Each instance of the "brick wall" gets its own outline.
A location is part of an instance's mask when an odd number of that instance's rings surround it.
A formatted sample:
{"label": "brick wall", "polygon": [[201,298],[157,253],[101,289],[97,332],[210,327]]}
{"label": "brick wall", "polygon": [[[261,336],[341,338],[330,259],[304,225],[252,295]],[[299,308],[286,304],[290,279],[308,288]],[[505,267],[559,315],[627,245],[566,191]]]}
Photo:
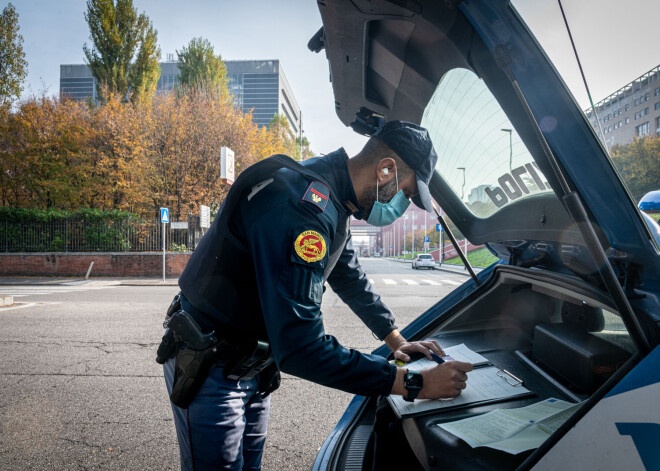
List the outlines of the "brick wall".
{"label": "brick wall", "polygon": [[[61,276],[84,277],[92,260],[94,264],[90,276],[129,277],[153,277],[162,276],[162,253],[154,252],[142,253],[10,253],[0,254],[0,276]],[[177,276],[181,274],[191,256],[190,252],[166,253],[166,276]]]}

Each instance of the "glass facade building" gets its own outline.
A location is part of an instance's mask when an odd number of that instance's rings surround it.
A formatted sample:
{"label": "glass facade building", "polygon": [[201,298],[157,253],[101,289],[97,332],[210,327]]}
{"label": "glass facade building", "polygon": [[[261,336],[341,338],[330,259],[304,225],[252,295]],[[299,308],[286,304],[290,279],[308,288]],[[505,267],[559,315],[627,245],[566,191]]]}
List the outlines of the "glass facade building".
{"label": "glass facade building", "polygon": [[[301,112],[279,60],[239,60],[225,62],[227,69],[229,91],[237,107],[246,113],[252,111],[252,121],[260,127],[267,126],[273,116],[277,113],[285,116],[289,121],[292,131],[297,137],[300,133]],[[97,98],[97,84],[88,66],[83,64],[60,66],[60,95],[82,100],[90,98],[94,100]],[[176,61],[160,62],[161,71],[156,90],[157,94],[169,93],[174,89],[179,75],[179,70]]]}
{"label": "glass facade building", "polygon": [[97,82],[93,77],[91,71],[87,65],[60,65],[60,96],[67,96],[75,99],[82,100],[89,99],[96,100],[97,96]]}

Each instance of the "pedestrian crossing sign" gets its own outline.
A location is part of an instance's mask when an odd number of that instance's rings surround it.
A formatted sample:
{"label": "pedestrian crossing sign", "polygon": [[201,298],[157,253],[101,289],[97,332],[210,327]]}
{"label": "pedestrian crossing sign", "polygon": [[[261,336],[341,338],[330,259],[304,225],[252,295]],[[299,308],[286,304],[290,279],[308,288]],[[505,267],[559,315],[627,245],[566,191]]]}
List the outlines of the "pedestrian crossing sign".
{"label": "pedestrian crossing sign", "polygon": [[161,223],[169,223],[169,212],[168,208],[160,208]]}

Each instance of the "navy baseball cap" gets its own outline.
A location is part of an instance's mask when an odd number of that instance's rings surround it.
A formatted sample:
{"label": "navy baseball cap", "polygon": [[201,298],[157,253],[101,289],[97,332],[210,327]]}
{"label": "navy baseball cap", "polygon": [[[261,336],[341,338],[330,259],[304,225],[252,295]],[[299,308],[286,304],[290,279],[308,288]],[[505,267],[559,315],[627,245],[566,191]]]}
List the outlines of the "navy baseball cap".
{"label": "navy baseball cap", "polygon": [[373,135],[379,139],[389,147],[415,172],[418,190],[418,194],[412,198],[413,203],[420,208],[433,213],[433,208],[430,193],[428,186],[432,177],[438,157],[435,151],[428,132],[426,129],[413,123],[404,121],[390,121]]}

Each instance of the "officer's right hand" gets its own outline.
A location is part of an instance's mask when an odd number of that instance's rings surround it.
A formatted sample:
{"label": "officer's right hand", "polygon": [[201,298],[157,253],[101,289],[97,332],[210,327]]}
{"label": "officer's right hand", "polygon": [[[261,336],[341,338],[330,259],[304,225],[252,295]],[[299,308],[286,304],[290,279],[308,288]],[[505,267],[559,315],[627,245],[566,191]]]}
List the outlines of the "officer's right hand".
{"label": "officer's right hand", "polygon": [[458,396],[465,387],[466,389],[467,373],[473,370],[473,365],[467,362],[455,361],[446,361],[445,363],[419,371],[423,376],[423,387],[419,394],[418,398],[426,399],[452,398]]}

